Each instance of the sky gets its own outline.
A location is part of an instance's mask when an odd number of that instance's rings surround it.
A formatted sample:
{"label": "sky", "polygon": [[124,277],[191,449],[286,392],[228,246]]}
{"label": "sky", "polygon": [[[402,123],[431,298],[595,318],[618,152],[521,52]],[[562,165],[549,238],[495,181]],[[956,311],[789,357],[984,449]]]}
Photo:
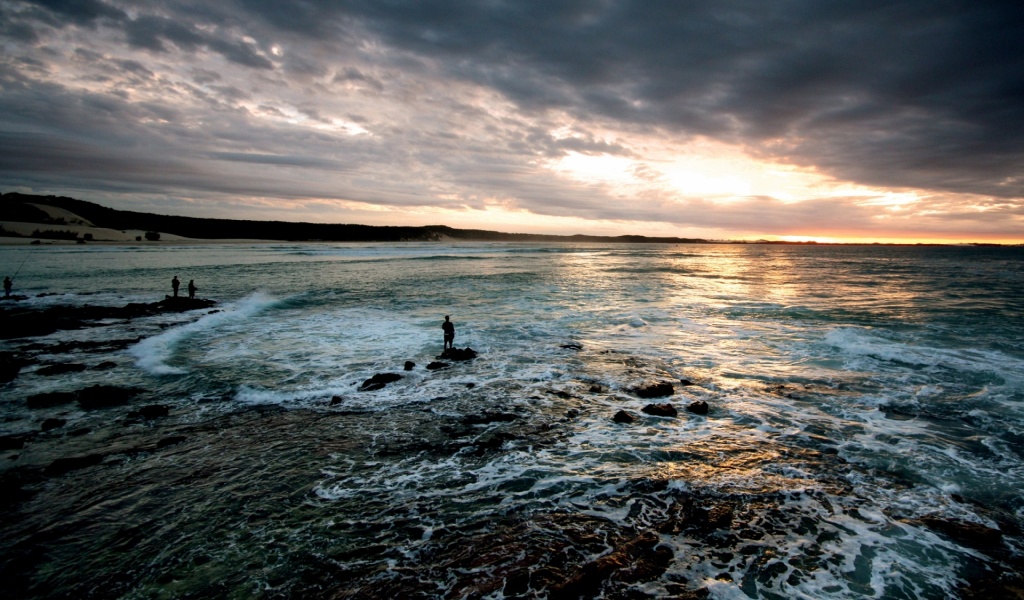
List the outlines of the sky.
{"label": "sky", "polygon": [[512,232],[836,241],[1024,243],[1024,4],[1018,1],[648,0],[217,0],[0,0],[0,191],[65,195],[121,209],[187,216],[383,225],[444,225]]}

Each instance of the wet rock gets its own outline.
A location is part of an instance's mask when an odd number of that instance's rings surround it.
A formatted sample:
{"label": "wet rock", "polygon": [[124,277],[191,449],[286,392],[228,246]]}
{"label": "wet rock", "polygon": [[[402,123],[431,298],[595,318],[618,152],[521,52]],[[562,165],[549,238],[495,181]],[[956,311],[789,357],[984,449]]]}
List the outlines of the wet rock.
{"label": "wet rock", "polygon": [[575,409],[568,409],[570,410],[566,411],[565,416],[568,419],[575,419],[581,414],[579,410]]}
{"label": "wet rock", "polygon": [[576,573],[562,583],[552,587],[551,597],[566,598],[597,597],[605,583],[612,580],[633,583],[653,580],[662,575],[671,563],[673,558],[673,551],[666,545],[658,545],[659,537],[653,532],[645,532],[611,552],[583,565]]}
{"label": "wet rock", "polygon": [[706,401],[696,401],[687,406],[686,410],[694,414],[701,415],[707,415],[709,411],[709,406]]}
{"label": "wet rock", "polygon": [[32,409],[47,408],[67,404],[73,402],[76,398],[76,393],[72,392],[50,392],[29,396],[26,400],[27,407]]}
{"label": "wet rock", "polygon": [[69,431],[66,435],[73,437],[79,437],[91,433],[91,428],[86,427],[82,427]]}
{"label": "wet rock", "polygon": [[696,385],[695,383],[690,380],[686,379],[680,379],[679,381],[680,385],[685,387],[687,386],[691,386]]}
{"label": "wet rock", "polygon": [[466,389],[471,389],[475,388],[476,384],[477,383],[472,382],[468,382],[464,385],[468,388]]}
{"label": "wet rock", "polygon": [[117,363],[112,361],[104,361],[92,367],[92,370],[105,370],[113,368],[117,366]]}
{"label": "wet rock", "polygon": [[645,399],[656,398],[671,396],[674,392],[674,387],[671,382],[661,381],[662,382],[649,383],[643,384],[632,391],[638,396]]}
{"label": "wet rock", "polygon": [[602,386],[598,384],[594,384],[589,388],[589,392],[592,393],[603,393],[608,390]]}
{"label": "wet rock", "polygon": [[629,413],[624,410],[619,410],[613,417],[614,422],[621,423],[631,423],[635,421],[636,417]]}
{"label": "wet rock", "polygon": [[977,523],[965,522],[953,519],[949,519],[935,515],[922,517],[917,522],[962,544],[983,551],[989,551],[1000,546],[1002,542],[1003,533],[997,529],[993,529]]}
{"label": "wet rock", "polygon": [[666,403],[659,403],[657,404],[649,404],[642,409],[642,412],[655,416],[659,416],[674,417],[678,415],[678,411],[672,404]]}
{"label": "wet rock", "polygon": [[43,421],[41,425],[41,432],[49,431],[55,429],[60,428],[66,425],[66,420],[59,418],[48,418]]}
{"label": "wet rock", "polygon": [[184,442],[187,438],[185,436],[177,435],[175,436],[170,436],[160,439],[155,446],[159,449],[174,445]]}
{"label": "wet rock", "polygon": [[2,352],[0,355],[0,383],[6,383],[15,379],[26,362],[20,359],[15,353],[9,352]]}
{"label": "wet rock", "polygon": [[570,399],[574,397],[573,395],[567,392],[560,390],[548,390],[547,393],[563,399]]}
{"label": "wet rock", "polygon": [[329,405],[331,406],[335,406],[342,403],[344,399],[340,396],[335,395],[331,399]]}
{"label": "wet rock", "polygon": [[390,383],[402,379],[402,375],[391,373],[379,373],[364,381],[359,388],[359,391],[375,391],[383,388]]}
{"label": "wet rock", "polygon": [[457,361],[465,361],[473,359],[477,357],[477,352],[468,347],[463,349],[455,348],[445,349],[441,355],[436,358],[447,359]]}
{"label": "wet rock", "polygon": [[88,410],[124,405],[141,392],[139,389],[104,385],[96,385],[80,390],[77,394],[77,399],[81,408]]}
{"label": "wet rock", "polygon": [[170,408],[165,404],[147,404],[137,411],[138,416],[148,421],[165,417],[171,414]]}
{"label": "wet rock", "polygon": [[439,361],[432,361],[426,366],[427,370],[431,370],[431,371],[443,369],[448,368],[451,364]]}
{"label": "wet rock", "polygon": [[86,365],[78,363],[63,363],[59,364],[51,364],[40,368],[35,371],[36,374],[48,376],[64,374],[68,373],[81,372],[86,369]]}
{"label": "wet rock", "polygon": [[406,361],[404,364],[404,370],[407,371],[412,371],[415,366],[415,362],[411,361]]}
{"label": "wet rock", "polygon": [[35,435],[35,431],[30,433],[23,433],[0,436],[0,450],[13,450],[22,449],[27,441],[28,441]]}
{"label": "wet rock", "polygon": [[72,471],[81,469],[100,464],[105,457],[101,454],[90,454],[83,456],[69,457],[57,459],[48,465],[44,470],[47,475],[54,476],[62,475]]}
{"label": "wet rock", "polygon": [[579,351],[583,349],[583,346],[577,343],[571,343],[567,344],[560,345],[561,348]]}

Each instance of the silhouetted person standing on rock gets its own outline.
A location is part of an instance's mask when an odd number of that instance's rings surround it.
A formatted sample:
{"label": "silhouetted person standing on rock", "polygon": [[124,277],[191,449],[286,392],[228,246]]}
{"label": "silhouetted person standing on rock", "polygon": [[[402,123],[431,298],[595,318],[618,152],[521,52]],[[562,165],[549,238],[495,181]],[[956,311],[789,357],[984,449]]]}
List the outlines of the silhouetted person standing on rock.
{"label": "silhouetted person standing on rock", "polygon": [[450,317],[446,314],[445,320],[442,324],[442,328],[444,332],[444,350],[453,349],[453,343],[455,335],[455,331],[454,324],[450,321]]}
{"label": "silhouetted person standing on rock", "polygon": [[13,283],[9,276],[5,276],[3,284],[4,287],[5,297],[9,297],[11,294]]}
{"label": "silhouetted person standing on rock", "polygon": [[180,283],[177,277],[178,276],[174,276],[171,282],[173,293],[173,297],[178,297],[178,292]]}
{"label": "silhouetted person standing on rock", "polygon": [[194,283],[194,280],[190,280],[187,288],[188,290],[188,296],[190,300],[194,300],[195,294],[197,288]]}

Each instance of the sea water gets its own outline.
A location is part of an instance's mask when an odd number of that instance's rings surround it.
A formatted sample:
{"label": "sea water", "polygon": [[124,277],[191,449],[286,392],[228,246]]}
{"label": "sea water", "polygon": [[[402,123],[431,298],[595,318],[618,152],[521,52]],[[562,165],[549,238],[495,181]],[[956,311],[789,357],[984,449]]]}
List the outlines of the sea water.
{"label": "sea water", "polygon": [[[4,341],[0,350],[21,351],[29,343],[132,339],[111,351],[45,352],[2,390],[3,435],[37,430],[44,417],[69,421],[10,453],[7,470],[99,450],[103,464],[24,486],[31,496],[19,505],[19,521],[4,524],[6,572],[19,571],[17,590],[36,597],[524,597],[549,595],[558,581],[650,530],[668,561],[656,577],[615,580],[594,593],[662,595],[706,588],[713,598],[954,598],[980,574],[1008,571],[1022,548],[1024,466],[1024,248],[988,247],[545,244],[265,244],[0,247],[0,263],[13,272],[21,306],[118,305],[163,299],[174,275],[219,304],[214,309],[120,321],[35,339]],[[27,409],[28,396],[97,384],[135,387],[172,410],[163,421],[137,423],[115,410]],[[479,358],[428,371],[440,353],[444,315],[456,325],[456,347],[473,347]],[[117,367],[56,376],[34,373],[44,363],[107,361]],[[955,523],[1003,533],[986,549],[934,524]],[[639,385],[673,381],[673,396],[652,400],[636,396]],[[363,380],[383,371],[404,375],[379,391],[359,391]],[[670,402],[681,411],[676,418],[649,416],[640,410],[651,402]],[[706,417],[683,410],[698,400],[710,405]],[[695,517],[716,510],[729,516],[718,524]],[[184,439],[160,448],[152,442],[172,432]],[[612,420],[620,409],[635,417],[631,424]]]}

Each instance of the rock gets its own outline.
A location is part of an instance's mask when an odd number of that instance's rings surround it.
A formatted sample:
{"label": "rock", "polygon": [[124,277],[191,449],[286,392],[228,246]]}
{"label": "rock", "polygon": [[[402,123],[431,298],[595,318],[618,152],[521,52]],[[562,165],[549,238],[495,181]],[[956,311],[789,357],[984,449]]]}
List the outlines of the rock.
{"label": "rock", "polygon": [[88,410],[123,405],[136,396],[141,390],[134,388],[126,388],[115,386],[99,385],[95,385],[81,390],[77,393],[77,399],[81,408]]}
{"label": "rock", "polygon": [[666,403],[661,403],[657,404],[649,404],[642,409],[644,413],[656,416],[674,417],[678,415],[678,412],[672,404]]}
{"label": "rock", "polygon": [[158,449],[166,447],[180,443],[188,439],[184,436],[176,435],[178,436],[171,436],[163,438],[157,442],[156,446]]}
{"label": "rock", "polygon": [[577,343],[568,343],[570,344],[565,344],[561,345],[561,348],[579,351],[583,349],[582,345],[581,345]]}
{"label": "rock", "polygon": [[679,382],[681,386],[691,386],[696,385],[695,383],[690,380],[686,379],[680,379]]}
{"label": "rock", "polygon": [[57,418],[49,418],[45,419],[41,425],[41,432],[49,431],[58,428],[62,427],[67,424],[65,419]]}
{"label": "rock", "polygon": [[27,441],[35,435],[35,431],[30,433],[25,433],[0,436],[0,450],[15,450],[22,449]]}
{"label": "rock", "polygon": [[27,407],[33,409],[48,408],[73,402],[76,398],[75,392],[50,392],[48,393],[36,394],[28,397],[26,401]]}
{"label": "rock", "polygon": [[86,369],[86,365],[77,363],[63,363],[61,364],[55,364],[47,365],[36,370],[36,374],[48,376],[77,372],[81,372]]}
{"label": "rock", "polygon": [[661,382],[644,384],[633,390],[636,395],[642,398],[655,398],[671,396],[674,392],[674,387],[671,382],[663,381]]}
{"label": "rock", "polygon": [[487,424],[495,422],[510,422],[518,419],[518,415],[511,413],[499,413],[485,412],[478,415],[467,415],[463,417],[462,422],[469,425],[483,424]]}
{"label": "rock", "polygon": [[993,529],[981,524],[961,521],[954,519],[949,519],[936,515],[921,517],[917,522],[966,546],[983,551],[989,551],[1000,546],[1003,540],[1003,533],[997,529]]}
{"label": "rock", "polygon": [[564,399],[570,399],[574,397],[570,393],[560,390],[547,390],[547,393],[558,397]]}
{"label": "rock", "polygon": [[136,414],[144,419],[149,420],[169,416],[169,407],[165,405],[157,404],[150,405],[144,406],[135,413]]}
{"label": "rock", "polygon": [[619,410],[613,417],[614,422],[621,423],[633,423],[636,419],[633,415],[623,410]]}
{"label": "rock", "polygon": [[603,393],[606,391],[604,387],[598,384],[594,384],[589,388],[589,392],[592,393]]}
{"label": "rock", "polygon": [[686,409],[689,412],[699,415],[707,415],[709,411],[709,406],[706,401],[696,401],[688,405]]}
{"label": "rock", "polygon": [[92,370],[105,370],[116,367],[118,363],[111,361],[104,361],[93,367],[92,366]]}
{"label": "rock", "polygon": [[404,370],[407,371],[411,371],[415,367],[415,363],[412,361],[406,361],[404,364]]}
{"label": "rock", "polygon": [[331,398],[329,406],[334,406],[342,403],[343,401],[343,397],[335,395]]}
{"label": "rock", "polygon": [[402,375],[391,373],[379,373],[364,381],[359,388],[359,391],[373,391],[381,389],[389,383],[402,379]]}
{"label": "rock", "polygon": [[476,384],[477,383],[472,382],[468,382],[464,385],[468,388],[466,389],[471,389],[475,388]]}
{"label": "rock", "polygon": [[26,363],[18,358],[13,352],[0,352],[0,383],[6,383],[14,380],[17,376],[22,368]]}
{"label": "rock", "polygon": [[447,368],[452,365],[448,363],[437,361],[432,361],[426,366],[427,370],[438,370],[442,369]]}
{"label": "rock", "polygon": [[473,359],[477,357],[477,353],[471,348],[468,347],[463,349],[455,348],[445,349],[441,355],[437,357],[456,361],[464,361]]}
{"label": "rock", "polygon": [[103,461],[103,455],[99,454],[91,454],[89,455],[56,459],[43,470],[48,475],[53,476],[57,476],[65,474],[71,471],[82,469],[91,466],[99,464]]}

